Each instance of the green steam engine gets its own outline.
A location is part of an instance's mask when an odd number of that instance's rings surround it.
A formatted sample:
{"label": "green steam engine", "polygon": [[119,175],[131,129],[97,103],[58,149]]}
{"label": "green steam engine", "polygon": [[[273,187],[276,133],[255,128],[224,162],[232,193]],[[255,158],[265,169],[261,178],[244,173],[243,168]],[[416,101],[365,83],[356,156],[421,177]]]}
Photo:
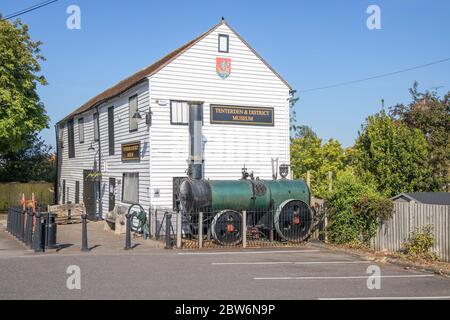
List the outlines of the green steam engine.
{"label": "green steam engine", "polygon": [[285,165],[280,166],[281,179],[267,180],[261,180],[248,173],[246,169],[242,169],[242,180],[208,180],[203,178],[203,162],[201,134],[202,120],[201,103],[191,103],[189,127],[190,137],[190,152],[188,174],[188,178],[181,182],[178,189],[174,191],[174,196],[178,201],[179,210],[194,220],[200,211],[208,222],[210,235],[219,243],[223,245],[239,244],[242,240],[242,231],[243,214],[245,211],[247,218],[247,231],[269,238],[277,237],[283,241],[301,242],[309,237],[312,228],[313,216],[310,206],[311,196],[309,188],[303,180],[288,180],[289,167]]}

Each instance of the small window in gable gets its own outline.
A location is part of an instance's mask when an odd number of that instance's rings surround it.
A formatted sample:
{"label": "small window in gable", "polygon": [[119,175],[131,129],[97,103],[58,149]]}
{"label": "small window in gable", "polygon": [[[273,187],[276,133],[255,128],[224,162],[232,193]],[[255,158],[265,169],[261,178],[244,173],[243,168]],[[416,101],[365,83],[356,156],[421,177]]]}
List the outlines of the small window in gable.
{"label": "small window in gable", "polygon": [[225,34],[219,34],[218,39],[218,51],[221,53],[228,53],[229,51],[229,36]]}

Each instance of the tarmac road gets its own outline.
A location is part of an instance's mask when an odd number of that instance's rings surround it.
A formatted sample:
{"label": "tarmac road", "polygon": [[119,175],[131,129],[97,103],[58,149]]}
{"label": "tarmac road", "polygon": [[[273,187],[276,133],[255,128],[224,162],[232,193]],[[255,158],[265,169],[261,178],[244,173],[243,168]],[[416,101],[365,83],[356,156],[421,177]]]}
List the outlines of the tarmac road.
{"label": "tarmac road", "polygon": [[[203,299],[381,299],[450,299],[450,280],[441,276],[404,269],[393,265],[381,265],[380,289],[367,289],[368,268],[373,262],[359,260],[351,255],[308,246],[300,249],[272,250],[259,251],[251,250],[239,251],[193,252],[167,251],[156,249],[143,253],[131,252],[100,254],[93,253],[81,254],[52,254],[36,255],[29,253],[18,254],[14,247],[14,254],[7,250],[0,251],[0,299]],[[66,272],[70,265],[80,266],[81,290],[69,290],[66,285],[69,276]]]}

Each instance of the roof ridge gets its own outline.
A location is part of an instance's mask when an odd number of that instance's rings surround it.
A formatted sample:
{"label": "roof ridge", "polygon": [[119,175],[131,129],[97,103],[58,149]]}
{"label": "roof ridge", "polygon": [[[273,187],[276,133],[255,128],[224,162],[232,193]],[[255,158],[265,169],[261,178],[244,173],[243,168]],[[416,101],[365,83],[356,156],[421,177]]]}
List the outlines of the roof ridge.
{"label": "roof ridge", "polygon": [[287,81],[282,78],[250,45],[245,39],[244,39],[222,18],[219,22],[207,31],[201,34],[195,38],[167,54],[156,61],[154,63],[142,68],[133,74],[109,87],[87,101],[75,110],[61,120],[56,123],[58,124],[64,122],[75,116],[83,113],[100,105],[105,102],[122,94],[134,86],[144,81],[148,77],[156,73],[173,61],[220,26],[224,25],[230,29],[264,64],[292,91],[292,88]]}
{"label": "roof ridge", "polygon": [[157,60],[153,63],[147,66],[142,68],[133,74],[118,82],[104,90],[99,94],[93,97],[79,107],[61,120],[58,123],[64,122],[72,117],[87,111],[121,94],[144,80],[149,76],[157,72],[174,60],[194,45],[216,29],[222,24],[226,24],[225,20],[221,20],[220,22],[208,30]]}

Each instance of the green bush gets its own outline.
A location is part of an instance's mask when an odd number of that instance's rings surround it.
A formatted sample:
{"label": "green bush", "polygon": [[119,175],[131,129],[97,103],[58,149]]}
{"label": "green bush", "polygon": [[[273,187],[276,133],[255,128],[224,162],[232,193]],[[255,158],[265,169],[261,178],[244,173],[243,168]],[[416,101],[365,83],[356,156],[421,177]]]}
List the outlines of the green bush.
{"label": "green bush", "polygon": [[375,235],[377,228],[379,219],[386,219],[390,217],[392,213],[393,205],[391,201],[384,198],[375,191],[375,187],[372,184],[363,182],[351,172],[346,171],[339,174],[334,185],[334,189],[327,200],[327,214],[329,223],[327,229],[328,238],[331,242],[339,244],[362,245],[369,245],[371,238]]}
{"label": "green bush", "polygon": [[392,215],[393,211],[393,202],[381,196],[375,195],[369,195],[361,198],[354,204],[353,211],[355,215],[359,217],[361,222],[360,229],[360,233],[361,239],[364,244],[369,244],[370,239],[372,239],[376,234],[378,226],[378,222],[381,220],[385,220],[389,219]]}
{"label": "green bush", "polygon": [[431,226],[429,225],[423,227],[412,232],[410,239],[403,245],[405,254],[413,258],[421,258],[433,261],[438,260],[438,255],[430,250],[434,244],[434,237]]}

